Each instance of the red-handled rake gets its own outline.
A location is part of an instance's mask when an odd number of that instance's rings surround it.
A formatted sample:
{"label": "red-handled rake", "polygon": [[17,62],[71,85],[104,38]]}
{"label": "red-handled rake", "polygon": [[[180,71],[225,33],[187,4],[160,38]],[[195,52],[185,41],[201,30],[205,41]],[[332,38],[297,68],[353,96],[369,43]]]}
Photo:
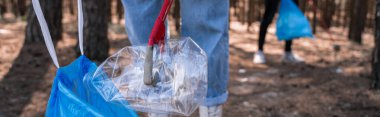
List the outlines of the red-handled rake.
{"label": "red-handled rake", "polygon": [[165,0],[158,17],[156,20],[153,28],[149,38],[148,45],[146,49],[146,56],[144,66],[144,84],[146,85],[155,86],[157,82],[158,79],[155,77],[154,78],[152,70],[153,68],[153,53],[154,45],[158,45],[160,52],[164,52],[165,34],[166,30],[165,23],[166,18],[172,4],[174,0]]}

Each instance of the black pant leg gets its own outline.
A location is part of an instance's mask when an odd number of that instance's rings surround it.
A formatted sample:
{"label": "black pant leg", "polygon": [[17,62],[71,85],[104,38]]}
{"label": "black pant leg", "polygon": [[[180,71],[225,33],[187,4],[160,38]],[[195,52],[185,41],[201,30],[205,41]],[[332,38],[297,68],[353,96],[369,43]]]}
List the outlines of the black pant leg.
{"label": "black pant leg", "polygon": [[[292,40],[287,40],[289,41],[285,41],[285,49],[284,47],[285,52],[291,52],[292,50]],[[299,1],[297,0],[293,0],[294,3],[298,6],[299,5]]]}
{"label": "black pant leg", "polygon": [[292,40],[288,40],[286,41],[285,42],[285,50],[284,48],[285,52],[291,52],[292,50]]}
{"label": "black pant leg", "polygon": [[265,11],[262,22],[261,21],[259,35],[258,50],[263,51],[264,44],[268,26],[269,26],[272,21],[277,10],[278,4],[279,4],[279,0],[265,0]]}

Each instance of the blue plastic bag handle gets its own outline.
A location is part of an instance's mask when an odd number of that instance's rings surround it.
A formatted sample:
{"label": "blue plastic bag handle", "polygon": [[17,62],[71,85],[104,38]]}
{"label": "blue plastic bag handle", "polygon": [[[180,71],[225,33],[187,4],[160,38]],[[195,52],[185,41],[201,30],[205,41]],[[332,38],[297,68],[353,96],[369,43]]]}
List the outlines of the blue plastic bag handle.
{"label": "blue plastic bag handle", "polygon": [[45,43],[47,47],[49,53],[53,61],[53,62],[57,68],[59,68],[59,64],[57,58],[53,43],[52,42],[51,36],[45,19],[42,12],[40,4],[38,0],[32,0],[33,7],[35,12],[41,28]]}
{"label": "blue plastic bag handle", "polygon": [[78,0],[78,31],[79,35],[78,33],[79,41],[79,45],[81,53],[82,56],[84,54],[83,47],[83,24],[84,20],[83,16],[82,1],[83,0]]}
{"label": "blue plastic bag handle", "polygon": [[[40,0],[32,0],[33,7],[40,25],[41,29],[44,39],[46,45],[49,53],[56,67],[58,68],[60,67],[58,61],[54,46],[52,42],[52,41],[49,29],[43,14],[41,8],[39,1]],[[82,0],[78,0],[78,23],[79,41],[79,45],[82,56],[84,54],[83,49],[83,15],[82,4]]]}

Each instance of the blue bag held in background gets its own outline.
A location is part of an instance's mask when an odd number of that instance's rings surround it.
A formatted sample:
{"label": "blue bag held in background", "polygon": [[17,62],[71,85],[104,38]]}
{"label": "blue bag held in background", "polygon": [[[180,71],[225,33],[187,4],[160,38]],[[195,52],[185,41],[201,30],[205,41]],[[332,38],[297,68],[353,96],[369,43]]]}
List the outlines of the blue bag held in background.
{"label": "blue bag held in background", "polygon": [[310,25],[307,19],[302,12],[295,3],[291,0],[281,0],[281,3],[279,11],[279,15],[276,26],[276,36],[277,34],[279,40],[291,40],[296,38],[305,37],[314,38],[312,32]]}
{"label": "blue bag held in background", "polygon": [[[32,0],[33,7],[41,27],[42,32],[46,45],[55,65],[58,69],[52,87],[46,111],[44,116],[51,117],[74,117],[113,116],[138,117],[134,111],[121,106],[121,104],[109,103],[97,92],[95,88],[87,84],[88,79],[92,79],[93,75],[97,68],[96,64],[90,61],[87,57],[83,55],[83,25],[82,4],[81,0],[78,0],[78,20],[79,42],[80,48],[82,55],[69,65],[64,67],[60,68],[58,62],[53,43],[52,42],[49,30],[44,17],[38,0]],[[120,103],[128,104],[126,101]]]}

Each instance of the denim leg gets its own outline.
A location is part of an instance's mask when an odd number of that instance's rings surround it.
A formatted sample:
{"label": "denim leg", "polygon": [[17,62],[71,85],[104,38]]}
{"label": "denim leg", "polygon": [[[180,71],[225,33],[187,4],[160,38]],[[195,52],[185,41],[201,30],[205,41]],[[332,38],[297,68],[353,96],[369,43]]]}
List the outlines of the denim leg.
{"label": "denim leg", "polygon": [[147,44],[150,33],[153,27],[155,21],[158,16],[159,13],[163,3],[163,0],[122,0],[123,5],[125,13],[125,19],[126,31],[128,35],[128,37],[132,45],[143,45]]}
{"label": "denim leg", "polygon": [[202,105],[207,106],[213,106],[217,105],[222,104],[226,101],[228,96],[227,89],[228,82],[229,76],[229,64],[228,60],[229,56],[229,35],[228,31],[229,15],[229,0],[180,0],[181,10],[182,23],[181,32],[181,36],[186,37],[191,37],[206,53],[208,57],[208,87],[207,98]]}

